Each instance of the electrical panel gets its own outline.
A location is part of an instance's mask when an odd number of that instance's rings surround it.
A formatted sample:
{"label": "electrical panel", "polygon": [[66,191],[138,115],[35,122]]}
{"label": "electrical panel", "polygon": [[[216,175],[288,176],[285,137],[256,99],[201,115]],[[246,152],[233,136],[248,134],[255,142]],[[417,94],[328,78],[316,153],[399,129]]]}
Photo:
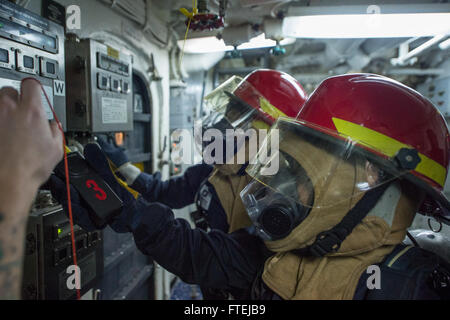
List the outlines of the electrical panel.
{"label": "electrical panel", "polygon": [[450,117],[450,76],[434,79],[430,82],[423,84],[418,87],[418,91],[430,99],[433,103],[441,112],[445,117]]}
{"label": "electrical panel", "polygon": [[[40,191],[36,203],[43,207],[33,211],[29,217],[26,235],[26,243],[22,289],[22,298],[28,300],[67,300],[76,298],[76,292],[72,287],[68,286],[69,278],[73,273],[69,267],[73,265],[73,261],[70,224],[60,205],[52,203],[51,194]],[[103,271],[103,243],[101,231],[87,232],[83,230],[78,226],[74,225],[74,232],[77,260],[77,264],[81,271],[81,295],[97,287],[99,277]]]}
{"label": "electrical panel", "polygon": [[132,77],[132,57],[97,41],[90,39],[79,40],[74,36],[69,36],[66,42],[66,73],[70,81],[67,85],[67,97],[68,131],[99,133],[106,132],[133,131],[133,100]]}
{"label": "electrical panel", "polygon": [[[19,90],[22,78],[32,77],[40,81],[50,101],[53,105],[56,114],[63,127],[66,128],[65,68],[64,51],[64,27],[59,25],[8,1],[0,0],[0,87],[12,87]],[[54,118],[43,93],[42,95],[43,104],[49,120]]]}

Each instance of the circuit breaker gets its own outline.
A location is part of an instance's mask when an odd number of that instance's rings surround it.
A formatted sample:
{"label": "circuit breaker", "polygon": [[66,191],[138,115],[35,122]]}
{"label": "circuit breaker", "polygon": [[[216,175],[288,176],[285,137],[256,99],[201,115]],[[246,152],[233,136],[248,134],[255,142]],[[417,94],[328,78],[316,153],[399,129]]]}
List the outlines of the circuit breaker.
{"label": "circuit breaker", "polygon": [[87,132],[93,133],[127,131],[133,131],[133,101],[132,78],[132,56],[128,55],[100,42],[90,39],[79,40],[74,36],[69,36],[66,42],[66,72],[70,81],[67,86],[67,95],[68,131]]}
{"label": "circuit breaker", "polygon": [[[73,263],[70,223],[61,207],[55,204],[51,205],[46,204],[40,209],[33,210],[28,219],[22,288],[22,298],[26,300],[67,300],[76,298],[76,291],[67,286],[68,279],[71,274],[68,269]],[[78,225],[74,225],[74,235],[78,265],[81,270],[81,294],[85,294],[88,290],[96,288],[103,269],[103,257],[102,253],[103,243],[101,231],[87,232],[81,229]],[[40,191],[37,202],[41,201],[45,193]],[[47,201],[52,202],[50,195]]]}

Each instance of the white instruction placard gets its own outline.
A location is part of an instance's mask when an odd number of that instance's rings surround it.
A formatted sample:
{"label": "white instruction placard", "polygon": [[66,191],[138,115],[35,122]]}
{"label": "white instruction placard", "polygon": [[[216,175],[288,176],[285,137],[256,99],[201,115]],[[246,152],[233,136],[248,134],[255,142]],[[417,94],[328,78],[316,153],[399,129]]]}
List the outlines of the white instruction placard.
{"label": "white instruction placard", "polygon": [[102,97],[102,124],[108,124],[127,123],[127,100],[112,98]]}
{"label": "white instruction placard", "polygon": [[[0,88],[7,87],[11,87],[15,89],[20,93],[21,81],[12,80],[8,79],[0,78]],[[42,91],[41,94],[42,103],[44,107],[46,113],[49,120],[53,120],[53,114],[48,104],[44,94]],[[53,88],[49,86],[43,86],[44,89],[52,105],[53,105]]]}

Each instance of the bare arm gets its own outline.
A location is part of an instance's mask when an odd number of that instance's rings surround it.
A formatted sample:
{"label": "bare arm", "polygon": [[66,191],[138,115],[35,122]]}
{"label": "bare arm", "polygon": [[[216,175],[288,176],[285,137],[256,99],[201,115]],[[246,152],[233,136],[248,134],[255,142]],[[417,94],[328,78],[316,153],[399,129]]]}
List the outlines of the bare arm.
{"label": "bare arm", "polygon": [[62,156],[62,136],[54,122],[49,126],[41,101],[40,88],[36,82],[30,80],[23,82],[21,96],[13,88],[4,88],[0,90],[0,212],[0,299],[20,299],[20,293],[22,274],[22,264],[24,251],[26,224],[30,208],[39,186],[47,180],[54,167],[60,160]]}
{"label": "bare arm", "polygon": [[23,181],[20,177],[13,185],[9,185],[2,180],[0,187],[0,300],[7,299],[20,299],[21,285],[22,274],[26,226],[28,213],[39,185],[34,185],[30,182]]}
{"label": "bare arm", "polygon": [[20,299],[20,290],[22,274],[22,266],[24,251],[25,230],[26,224],[26,218],[21,217],[21,215],[9,214],[13,211],[9,211],[8,215],[0,211],[0,299]]}
{"label": "bare arm", "polygon": [[0,235],[0,286],[1,290],[0,295],[0,299],[20,299],[20,288],[22,273],[23,241],[17,241],[17,239],[24,239],[24,229],[20,226],[21,222],[16,223],[8,221],[4,221],[4,214],[0,213],[0,219],[2,219],[0,227],[1,230],[5,229],[8,233]]}

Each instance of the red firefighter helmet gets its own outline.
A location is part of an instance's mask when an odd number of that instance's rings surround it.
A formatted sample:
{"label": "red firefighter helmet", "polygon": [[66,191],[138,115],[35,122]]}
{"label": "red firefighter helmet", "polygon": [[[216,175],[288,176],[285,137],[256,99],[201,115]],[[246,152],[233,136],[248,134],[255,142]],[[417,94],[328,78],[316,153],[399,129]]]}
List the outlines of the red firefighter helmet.
{"label": "red firefighter helmet", "polygon": [[[210,143],[208,139],[203,139],[202,133],[210,129],[219,130],[223,135],[223,145],[226,150],[234,150],[235,155],[246,140],[248,132],[254,135],[254,129],[268,129],[281,116],[295,119],[307,99],[307,95],[300,83],[291,76],[283,72],[272,70],[260,69],[251,73],[244,79],[234,76],[223,83],[204,98],[205,108],[211,112],[199,121],[197,126],[203,130],[196,130],[195,141],[199,151],[205,150]],[[229,133],[233,134],[232,139],[228,139]],[[223,156],[228,154],[224,149]],[[237,145],[234,141],[237,136]],[[224,158],[223,161],[229,160]]]}
{"label": "red firefighter helmet", "polygon": [[[261,111],[261,113],[267,115],[267,120],[272,123],[280,116],[296,118],[307,98],[307,94],[299,82],[288,74],[280,71],[265,69],[261,69],[253,72],[246,77],[242,83],[238,86],[234,92],[235,95],[253,107]],[[266,109],[264,104],[259,98],[262,96],[277,110],[272,113]],[[255,89],[259,95],[254,94]],[[248,85],[251,85],[251,90]]]}
{"label": "red firefighter helmet", "polygon": [[238,129],[236,128],[246,129],[255,125],[255,121],[262,121],[271,126],[277,118],[281,116],[295,118],[307,99],[307,95],[300,83],[291,76],[283,72],[266,69],[260,69],[253,72],[243,79],[239,77],[234,76],[226,81],[205,97],[205,102],[206,108],[210,110],[211,114],[202,120],[205,128],[212,128],[217,127],[218,122],[222,125],[226,122],[226,128]]}
{"label": "red firefighter helmet", "polygon": [[398,165],[408,167],[406,163],[402,163],[398,155],[406,150],[407,154],[403,157],[409,161],[415,154],[417,163],[407,171],[404,178],[426,191],[427,197],[419,213],[432,215],[446,223],[450,222],[449,210],[450,204],[443,192],[448,170],[450,155],[450,139],[449,132],[445,119],[433,104],[419,93],[412,89],[396,81],[382,76],[370,74],[351,74],[328,78],[324,80],[311,96],[300,112],[298,119],[306,125],[318,129],[322,128],[329,132],[349,137],[377,157],[391,160],[395,159]]}

